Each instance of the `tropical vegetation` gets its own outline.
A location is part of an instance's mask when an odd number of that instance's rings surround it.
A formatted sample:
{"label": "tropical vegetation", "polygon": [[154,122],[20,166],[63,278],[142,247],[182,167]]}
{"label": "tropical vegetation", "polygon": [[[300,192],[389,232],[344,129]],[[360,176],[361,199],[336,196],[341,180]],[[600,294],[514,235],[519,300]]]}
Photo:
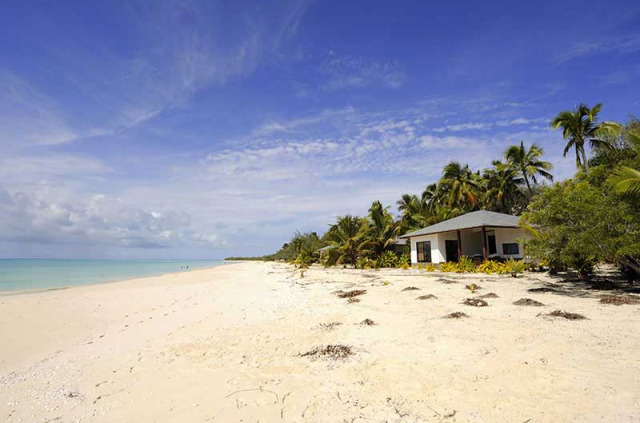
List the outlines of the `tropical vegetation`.
{"label": "tropical vegetation", "polygon": [[[321,238],[314,232],[297,234],[276,253],[261,258],[267,260],[287,260],[303,267],[312,262],[364,268],[397,267],[409,268],[411,264],[407,246],[397,245],[398,237],[408,232],[446,220],[471,211],[488,210],[521,216],[521,224],[534,235],[525,248],[528,259],[553,271],[574,269],[585,279],[600,262],[618,264],[631,278],[640,274],[640,121],[633,117],[626,125],[598,119],[603,105],[588,106],[580,103],[575,109],[560,112],[551,122],[551,129],[561,129],[564,142],[564,156],[574,149],[577,170],[574,178],[554,183],[552,164],[544,159],[544,150],[536,144],[528,144],[524,141],[506,148],[501,158],[495,160],[486,169],[474,169],[469,165],[453,161],[445,165],[439,180],[426,186],[422,193],[404,193],[396,203],[398,215],[394,218],[388,206],[374,200],[365,217],[350,215],[338,216]],[[510,273],[514,275],[524,270],[525,263],[512,261],[506,263],[486,262],[477,266],[463,257],[459,263],[441,265],[439,270],[461,272]],[[435,270],[435,265],[420,266],[424,270]]]}

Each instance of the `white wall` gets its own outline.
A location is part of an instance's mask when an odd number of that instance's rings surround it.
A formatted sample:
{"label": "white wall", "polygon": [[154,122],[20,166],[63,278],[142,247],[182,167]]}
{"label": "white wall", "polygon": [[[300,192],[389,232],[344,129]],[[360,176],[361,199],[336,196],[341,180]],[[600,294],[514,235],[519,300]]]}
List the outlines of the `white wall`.
{"label": "white wall", "polygon": [[[497,254],[501,256],[521,259],[523,255],[523,246],[521,240],[530,238],[530,236],[524,229],[516,228],[493,228],[496,239]],[[441,263],[446,261],[446,253],[445,240],[457,240],[457,233],[455,231],[414,237],[410,238],[411,258],[411,264],[417,264],[417,251],[416,242],[431,241],[431,253],[432,263]],[[482,240],[481,229],[461,230],[462,255],[482,254]],[[519,243],[519,255],[505,255],[502,246],[503,243],[512,243],[514,242]]]}
{"label": "white wall", "polygon": [[[427,241],[431,242],[431,255],[432,263],[439,263],[445,260],[439,249],[439,238],[438,234],[433,234],[431,235],[427,235],[415,237],[410,238],[411,254],[411,263],[414,264],[418,263],[417,260],[417,251],[416,242],[422,242]],[[442,244],[444,245],[444,241]]]}
{"label": "white wall", "polygon": [[[497,249],[497,253],[502,256],[509,258],[519,259],[523,257],[524,248],[521,241],[524,239],[528,239],[532,236],[524,229],[520,228],[495,228],[496,244]],[[504,255],[502,244],[504,243],[519,243],[519,255]]]}

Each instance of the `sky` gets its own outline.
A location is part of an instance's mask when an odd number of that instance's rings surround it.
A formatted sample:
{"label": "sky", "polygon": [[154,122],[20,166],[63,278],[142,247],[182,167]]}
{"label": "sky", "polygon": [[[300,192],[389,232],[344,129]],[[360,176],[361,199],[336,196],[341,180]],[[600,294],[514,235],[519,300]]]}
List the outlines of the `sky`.
{"label": "sky", "polygon": [[439,178],[443,166],[453,159],[479,170],[500,158],[506,147],[521,141],[542,146],[558,180],[574,175],[575,158],[562,158],[563,139],[548,126],[554,115],[575,105],[603,103],[602,119],[623,121],[640,112],[640,3],[636,1],[466,1],[271,1],[121,0],[56,2],[27,0],[3,2],[0,30],[0,258],[215,258],[273,253],[297,230],[323,233],[338,215],[364,214],[375,199],[393,207],[403,193],[417,193]]}

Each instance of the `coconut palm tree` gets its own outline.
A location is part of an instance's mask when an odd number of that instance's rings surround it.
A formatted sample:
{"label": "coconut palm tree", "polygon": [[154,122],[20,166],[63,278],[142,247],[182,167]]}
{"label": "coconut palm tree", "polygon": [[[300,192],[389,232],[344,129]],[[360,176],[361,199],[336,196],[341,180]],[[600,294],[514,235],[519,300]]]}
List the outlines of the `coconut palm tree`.
{"label": "coconut palm tree", "polygon": [[477,207],[478,203],[478,196],[480,188],[479,180],[479,176],[471,171],[468,165],[463,166],[459,163],[454,161],[446,165],[443,171],[443,175],[439,182],[440,187],[443,199],[450,208],[457,208],[469,211]]}
{"label": "coconut palm tree", "polygon": [[336,223],[332,225],[326,235],[326,238],[335,249],[330,250],[329,264],[348,264],[355,265],[363,242],[364,242],[367,229],[367,221],[357,216],[347,215],[337,218]]}
{"label": "coconut palm tree", "polygon": [[602,136],[620,131],[620,125],[614,122],[597,122],[598,116],[602,108],[602,104],[598,104],[591,108],[581,102],[574,111],[568,110],[559,113],[552,121],[551,126],[554,129],[562,128],[563,132],[563,138],[568,141],[563,152],[563,157],[573,148],[575,149],[576,159],[576,165],[578,168],[582,167],[587,174],[589,170],[589,166],[584,145],[588,142],[591,148],[610,148],[609,144]]}
{"label": "coconut palm tree", "polygon": [[428,204],[415,194],[403,194],[400,200],[397,201],[398,210],[400,213],[400,221],[397,230],[397,234],[403,234],[410,230],[426,226],[423,223],[425,218],[428,214]]}
{"label": "coconut palm tree", "polygon": [[386,250],[392,246],[395,238],[396,226],[392,216],[388,211],[389,207],[384,207],[379,200],[372,203],[369,212],[366,239],[361,248],[370,254],[373,258],[377,258]]}
{"label": "coconut palm tree", "polygon": [[503,163],[499,161],[494,161],[492,168],[483,170],[483,182],[485,190],[483,194],[483,203],[485,207],[494,211],[503,213],[512,214],[516,205],[524,203],[522,200],[523,194],[520,188],[525,179],[521,177],[519,169],[509,163]]}
{"label": "coconut palm tree", "polygon": [[[613,176],[609,177],[609,182],[613,184],[615,190],[620,193],[633,194],[637,195],[640,194],[640,171],[627,166],[618,166],[614,171]],[[640,156],[640,133],[628,131],[627,134],[627,140],[632,149]]]}
{"label": "coconut palm tree", "polygon": [[533,180],[533,183],[537,183],[537,176],[543,177],[553,182],[553,176],[549,171],[554,167],[551,163],[540,159],[543,154],[543,149],[535,144],[531,145],[527,151],[522,140],[520,146],[514,145],[509,147],[504,154],[506,161],[518,171],[520,172],[529,192],[530,197],[533,193],[529,179]]}

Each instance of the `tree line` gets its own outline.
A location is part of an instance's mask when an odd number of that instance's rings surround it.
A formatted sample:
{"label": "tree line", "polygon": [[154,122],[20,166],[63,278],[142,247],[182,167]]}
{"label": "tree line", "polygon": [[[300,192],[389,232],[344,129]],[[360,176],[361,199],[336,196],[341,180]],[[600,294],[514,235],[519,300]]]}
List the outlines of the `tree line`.
{"label": "tree line", "polygon": [[[364,217],[349,215],[339,216],[324,235],[297,232],[278,252],[260,258],[266,260],[284,260],[307,264],[320,260],[327,265],[340,265],[387,267],[410,264],[406,250],[399,249],[394,242],[400,235],[476,210],[487,210],[521,216],[521,225],[529,229],[534,238],[526,245],[526,253],[530,258],[546,263],[552,271],[574,268],[585,278],[600,261],[620,264],[628,274],[637,275],[640,269],[640,120],[632,117],[627,124],[598,120],[602,105],[591,107],[581,103],[574,109],[560,112],[550,124],[553,129],[561,130],[565,142],[564,157],[574,151],[577,171],[573,178],[553,183],[552,164],[544,159],[544,150],[535,144],[527,145],[524,141],[506,148],[501,158],[494,160],[489,168],[474,170],[469,165],[453,161],[444,166],[441,177],[436,183],[428,184],[421,194],[404,193],[396,203],[399,214],[395,219],[387,206],[375,200]],[[587,146],[592,154],[587,156]]]}

